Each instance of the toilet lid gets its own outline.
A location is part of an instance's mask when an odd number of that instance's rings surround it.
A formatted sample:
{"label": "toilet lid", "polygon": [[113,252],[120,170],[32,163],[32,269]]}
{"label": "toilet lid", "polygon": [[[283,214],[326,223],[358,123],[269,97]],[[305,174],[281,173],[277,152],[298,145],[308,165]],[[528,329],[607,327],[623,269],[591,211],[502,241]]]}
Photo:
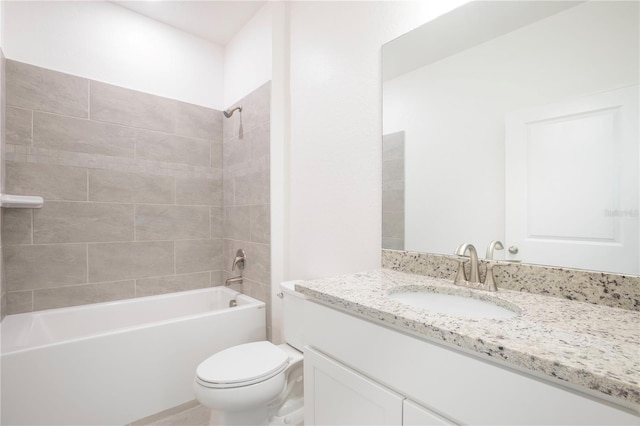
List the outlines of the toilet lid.
{"label": "toilet lid", "polygon": [[287,353],[271,343],[266,341],[259,341],[240,345],[229,348],[215,354],[204,361],[198,367],[196,373],[198,380],[213,387],[230,387],[241,386],[259,382],[272,377],[285,369],[288,363],[289,358]]}

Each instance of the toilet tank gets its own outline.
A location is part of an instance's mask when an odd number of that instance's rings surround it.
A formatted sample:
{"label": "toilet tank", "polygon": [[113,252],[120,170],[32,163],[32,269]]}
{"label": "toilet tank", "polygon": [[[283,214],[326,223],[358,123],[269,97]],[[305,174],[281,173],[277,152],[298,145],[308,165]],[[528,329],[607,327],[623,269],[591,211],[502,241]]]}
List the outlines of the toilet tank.
{"label": "toilet tank", "polygon": [[307,297],[295,291],[295,284],[302,281],[287,281],[279,284],[283,295],[283,336],[286,343],[301,351],[303,350],[304,342],[303,330],[304,328],[304,301]]}

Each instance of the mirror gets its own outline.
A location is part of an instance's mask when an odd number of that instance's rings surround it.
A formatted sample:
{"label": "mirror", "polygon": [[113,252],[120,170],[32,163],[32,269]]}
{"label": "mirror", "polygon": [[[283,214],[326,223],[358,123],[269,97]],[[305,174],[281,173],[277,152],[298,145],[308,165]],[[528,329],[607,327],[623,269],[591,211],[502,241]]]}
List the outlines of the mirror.
{"label": "mirror", "polygon": [[481,258],[491,241],[500,240],[506,249],[495,251],[494,259],[638,275],[640,271],[639,182],[638,116],[639,50],[639,3],[622,1],[517,1],[474,1],[436,19],[383,46],[383,248],[451,255],[460,243],[473,243]]}

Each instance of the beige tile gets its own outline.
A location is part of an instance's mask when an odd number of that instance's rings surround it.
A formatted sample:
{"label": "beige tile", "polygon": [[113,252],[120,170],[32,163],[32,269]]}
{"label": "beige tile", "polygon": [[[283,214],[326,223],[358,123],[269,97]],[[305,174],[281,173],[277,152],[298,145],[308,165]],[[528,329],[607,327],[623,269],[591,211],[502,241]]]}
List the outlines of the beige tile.
{"label": "beige tile", "polygon": [[235,175],[229,171],[225,171],[223,181],[223,205],[228,206],[237,204],[235,202]]}
{"label": "beige tile", "polygon": [[270,196],[270,174],[268,170],[264,170],[262,171],[252,172],[239,176],[234,179],[234,195],[235,203],[239,205],[252,204],[268,204]]}
{"label": "beige tile", "polygon": [[89,169],[89,200],[93,201],[110,202],[138,203],[161,204],[172,204],[174,200],[174,178],[169,176],[162,176],[137,173],[133,173],[102,169]]}
{"label": "beige tile", "polygon": [[251,155],[251,142],[248,138],[238,139],[227,140],[223,145],[223,169],[228,170],[236,169],[242,167],[246,168],[250,165]]}
{"label": "beige tile", "polygon": [[222,206],[222,179],[194,178],[184,178],[176,177],[176,204],[193,205],[199,205]]}
{"label": "beige tile", "polygon": [[11,107],[6,107],[6,142],[11,144],[22,145],[31,145],[32,141],[32,127],[33,111],[24,109]]}
{"label": "beige tile", "polygon": [[38,112],[34,112],[33,121],[33,145],[45,148],[76,152],[133,158],[135,154],[135,129],[94,121]]}
{"label": "beige tile", "polygon": [[217,286],[224,285],[225,276],[225,272],[221,270],[217,271],[211,271],[210,276],[211,274],[211,286]]}
{"label": "beige tile", "polygon": [[3,247],[4,253],[6,279],[8,291],[16,291],[40,288],[46,288],[85,283],[87,276],[87,249],[85,244],[56,244],[52,245],[37,245],[9,246]]}
{"label": "beige tile", "polygon": [[88,114],[88,80],[83,78],[11,60],[6,60],[6,99],[7,105],[40,111],[86,118]]}
{"label": "beige tile", "polygon": [[404,131],[383,135],[383,139],[382,146],[383,151],[382,155],[383,161],[398,159],[404,160]]}
{"label": "beige tile", "polygon": [[382,211],[404,211],[404,181],[382,181]]}
{"label": "beige tile", "polygon": [[271,83],[267,82],[249,94],[243,101],[243,105],[247,109],[243,109],[243,116],[245,128],[245,132],[270,121],[271,88]]}
{"label": "beige tile", "polygon": [[175,129],[175,121],[176,101],[169,99],[120,87],[94,81],[90,81],[90,93],[91,119],[145,129],[155,130],[172,133]]}
{"label": "beige tile", "polygon": [[208,140],[191,138],[164,133],[142,130],[138,130],[136,138],[136,154],[137,158],[166,162],[192,165],[197,166],[210,166],[210,143]]}
{"label": "beige tile", "polygon": [[42,196],[47,200],[61,200],[82,201],[87,199],[87,170],[82,168],[33,163],[21,163],[8,161],[5,163],[6,169],[6,191],[13,194]]}
{"label": "beige tile", "polygon": [[212,240],[183,240],[175,242],[176,270],[177,274],[206,271],[220,270],[223,266],[223,243],[221,239],[216,239]]}
{"label": "beige tile", "polygon": [[157,242],[115,243],[104,243],[90,244],[88,252],[89,282],[100,282],[171,275],[174,273],[174,243],[170,241]]}
{"label": "beige tile", "polygon": [[270,123],[266,122],[246,133],[246,137],[251,144],[251,156],[252,160],[262,160],[268,164],[270,157]]}
{"label": "beige tile", "polygon": [[270,242],[270,204],[264,205],[252,205],[250,208],[250,228],[251,234],[250,239],[254,242],[269,244]]}
{"label": "beige tile", "polygon": [[395,181],[404,181],[404,159],[394,159],[392,160],[387,160],[383,161],[382,166],[382,182]]}
{"label": "beige tile", "polygon": [[231,207],[225,207],[225,213],[224,230],[225,238],[237,240],[250,241],[251,239],[251,206],[233,206]]}
{"label": "beige tile", "polygon": [[133,213],[134,207],[130,204],[121,204],[49,201],[40,209],[34,211],[33,226],[33,236],[35,244],[50,243],[92,242],[129,241],[134,241]]}
{"label": "beige tile", "polygon": [[211,167],[214,168],[222,169],[223,165],[223,143],[212,141],[211,144]]}
{"label": "beige tile", "polygon": [[208,272],[202,272],[183,275],[178,275],[140,279],[136,280],[136,297],[140,297],[156,295],[196,289],[205,288],[210,286],[210,277]]}
{"label": "beige tile", "polygon": [[400,239],[404,238],[404,212],[387,211],[389,212],[383,212],[382,233],[383,238],[393,238]]}
{"label": "beige tile", "polygon": [[29,312],[33,311],[33,291],[19,291],[15,292],[10,292],[6,293],[6,314],[8,315]]}
{"label": "beige tile", "polygon": [[162,420],[173,415],[190,409],[195,407],[199,405],[198,400],[193,400],[170,408],[135,421],[127,426],[142,426],[151,425],[158,421]]}
{"label": "beige tile", "polygon": [[32,213],[33,209],[3,209],[2,224],[2,245],[32,244]]}
{"label": "beige tile", "polygon": [[210,207],[211,225],[211,238],[223,238],[224,234],[224,208],[220,207]]}
{"label": "beige tile", "polygon": [[136,238],[138,241],[151,240],[199,239],[205,239],[210,237],[210,216],[209,207],[199,206],[175,206],[153,205],[137,205],[135,211]]}
{"label": "beige tile", "polygon": [[243,293],[253,298],[261,301],[266,303],[270,303],[270,290],[268,286],[248,279],[244,279],[243,284]]}
{"label": "beige tile", "polygon": [[177,101],[176,134],[185,136],[218,141],[222,141],[222,112],[217,110],[187,103]]}
{"label": "beige tile", "polygon": [[135,283],[133,280],[123,281],[80,285],[34,290],[33,297],[34,310],[38,310],[67,307],[81,305],[127,299],[135,297]]}
{"label": "beige tile", "polygon": [[205,426],[209,425],[210,413],[209,409],[201,405],[196,401],[192,401],[164,411],[134,422],[131,426]]}
{"label": "beige tile", "polygon": [[404,239],[402,238],[382,238],[382,249],[397,250],[404,250]]}

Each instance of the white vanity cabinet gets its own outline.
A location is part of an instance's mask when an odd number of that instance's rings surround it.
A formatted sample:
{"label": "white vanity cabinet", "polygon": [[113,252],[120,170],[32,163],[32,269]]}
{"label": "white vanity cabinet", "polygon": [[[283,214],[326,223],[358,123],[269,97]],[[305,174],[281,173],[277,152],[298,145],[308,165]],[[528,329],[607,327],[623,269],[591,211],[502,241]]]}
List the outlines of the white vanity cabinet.
{"label": "white vanity cabinet", "polygon": [[403,402],[403,413],[402,426],[431,426],[433,425],[440,426],[454,425],[454,424],[437,415],[429,410],[410,400],[406,399]]}
{"label": "white vanity cabinet", "polygon": [[305,425],[384,424],[482,424],[505,425],[591,425],[640,424],[640,417],[628,407],[623,407],[599,397],[595,392],[577,389],[494,362],[431,341],[406,334],[313,302],[305,302]]}
{"label": "white vanity cabinet", "polygon": [[334,360],[308,347],[305,351],[305,403],[313,402],[305,406],[305,425],[360,425],[364,426],[381,425],[408,426],[453,425],[415,402],[406,399],[401,395],[362,375]]}
{"label": "white vanity cabinet", "polygon": [[[359,374],[330,358],[308,347],[305,351],[304,371],[305,381],[305,425],[402,425],[402,396]],[[314,401],[307,406],[307,400]]]}

